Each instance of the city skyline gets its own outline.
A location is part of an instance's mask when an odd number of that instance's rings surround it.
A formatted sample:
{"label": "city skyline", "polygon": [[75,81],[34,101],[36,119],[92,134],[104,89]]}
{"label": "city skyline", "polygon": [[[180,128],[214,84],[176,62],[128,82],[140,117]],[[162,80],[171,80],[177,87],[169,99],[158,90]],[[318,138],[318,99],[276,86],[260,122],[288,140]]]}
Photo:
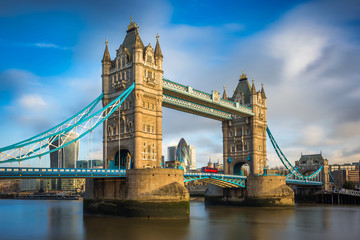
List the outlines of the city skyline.
{"label": "city skyline", "polygon": [[[264,2],[260,4],[231,2],[221,5],[211,2],[204,4],[192,2],[184,6],[172,1],[159,1],[155,3],[136,1],[126,9],[116,8],[117,3],[100,6],[94,2],[66,2],[53,4],[43,1],[35,1],[31,4],[19,1],[22,3],[4,3],[0,12],[1,31],[0,46],[2,53],[0,68],[0,95],[1,133],[0,148],[36,134],[53,126],[75,113],[101,93],[101,60],[105,46],[104,41],[108,37],[110,54],[113,57],[123,38],[131,15],[140,27],[140,35],[145,44],[155,45],[157,32],[160,36],[160,42],[164,58],[164,77],[177,82],[208,92],[216,89],[222,94],[224,84],[229,97],[236,86],[243,69],[254,82],[258,91],[263,81],[268,100],[268,124],[283,151],[293,163],[303,154],[321,152],[331,163],[355,162],[360,160],[360,135],[358,106],[360,102],[359,73],[356,63],[360,61],[359,15],[359,4],[354,1],[298,1],[290,3],[286,1]],[[200,166],[206,164],[209,156],[213,159],[222,159],[222,135],[220,122],[163,108],[163,154],[166,158],[167,146],[176,145],[181,136],[196,146]],[[102,127],[93,134],[93,159],[102,159]],[[274,150],[267,142],[269,166],[280,165],[280,161],[276,159]],[[80,159],[89,158],[86,137],[80,148]]]}

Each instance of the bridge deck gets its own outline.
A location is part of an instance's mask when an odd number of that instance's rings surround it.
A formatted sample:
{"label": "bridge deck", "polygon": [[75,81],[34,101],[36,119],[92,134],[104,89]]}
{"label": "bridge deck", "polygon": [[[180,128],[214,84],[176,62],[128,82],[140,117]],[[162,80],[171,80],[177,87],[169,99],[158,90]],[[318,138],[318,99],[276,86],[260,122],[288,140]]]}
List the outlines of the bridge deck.
{"label": "bridge deck", "polygon": [[[48,178],[95,178],[126,177],[126,170],[110,169],[92,169],[58,168],[37,168],[15,167],[0,167],[0,178]],[[246,187],[246,176],[236,175],[205,173],[184,173],[184,182],[188,182],[197,180],[213,184],[225,188],[233,188]],[[286,183],[289,185],[299,185],[320,186],[324,183],[316,181],[290,179],[286,179]]]}
{"label": "bridge deck", "polygon": [[0,178],[96,178],[119,177],[126,177],[126,170],[108,169],[85,169],[63,168],[36,168],[14,167],[0,167]]}

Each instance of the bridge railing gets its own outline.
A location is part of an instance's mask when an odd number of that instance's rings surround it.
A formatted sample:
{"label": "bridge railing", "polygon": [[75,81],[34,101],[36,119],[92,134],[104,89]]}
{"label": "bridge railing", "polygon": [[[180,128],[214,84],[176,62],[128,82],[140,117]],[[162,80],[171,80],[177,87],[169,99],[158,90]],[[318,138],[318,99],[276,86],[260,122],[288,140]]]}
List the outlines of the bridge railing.
{"label": "bridge railing", "polygon": [[190,102],[174,97],[164,94],[163,97],[163,101],[167,103],[171,103],[173,105],[181,106],[186,108],[189,109],[206,114],[209,114],[223,119],[230,120],[231,118],[231,114],[215,109],[198,104],[197,104]]}
{"label": "bridge railing", "polygon": [[323,184],[323,182],[310,180],[293,179],[286,179],[286,183],[292,185],[309,185],[322,186]]}
{"label": "bridge railing", "polygon": [[116,169],[93,169],[71,168],[36,168],[14,167],[0,167],[0,178],[5,177],[3,178],[12,177],[44,177],[42,178],[51,177],[82,177],[101,176],[105,177],[107,176],[111,177],[118,176],[126,176],[126,170]]}
{"label": "bridge railing", "polygon": [[355,190],[346,189],[342,189],[338,192],[341,194],[349,195],[354,196],[360,197],[360,192]]}
{"label": "bridge railing", "polygon": [[213,173],[184,173],[184,176],[202,176],[217,177],[222,178],[220,177],[227,178],[233,178],[244,179],[248,178],[246,176],[236,175],[223,174]]}

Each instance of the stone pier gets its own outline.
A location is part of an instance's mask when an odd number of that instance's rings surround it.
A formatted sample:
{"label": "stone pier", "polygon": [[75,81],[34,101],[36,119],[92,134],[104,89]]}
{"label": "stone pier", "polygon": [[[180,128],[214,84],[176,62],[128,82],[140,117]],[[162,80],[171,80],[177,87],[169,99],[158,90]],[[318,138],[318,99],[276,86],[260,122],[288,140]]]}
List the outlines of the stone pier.
{"label": "stone pier", "polygon": [[293,207],[295,203],[294,202],[294,192],[290,187],[286,185],[286,180],[284,176],[271,176],[268,175],[264,176],[250,176],[247,178],[246,189],[224,189],[211,185],[205,193],[205,200],[206,204],[214,204],[237,205],[242,206],[265,207]]}
{"label": "stone pier", "polygon": [[165,169],[156,168],[152,169],[135,169],[127,170],[127,178],[109,178],[87,179],[86,186],[86,191],[84,197],[84,213],[116,215],[127,217],[164,218],[189,218],[189,194],[183,183],[183,171],[176,169]]}

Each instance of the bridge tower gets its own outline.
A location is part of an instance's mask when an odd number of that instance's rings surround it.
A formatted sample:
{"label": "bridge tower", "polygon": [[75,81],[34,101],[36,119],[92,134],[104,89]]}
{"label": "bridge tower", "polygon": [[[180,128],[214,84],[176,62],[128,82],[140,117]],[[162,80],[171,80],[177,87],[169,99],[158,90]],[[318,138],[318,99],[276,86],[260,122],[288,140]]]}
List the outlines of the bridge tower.
{"label": "bridge tower", "polygon": [[[267,163],[266,160],[266,143],[267,109],[266,102],[267,98],[262,84],[261,91],[256,91],[254,80],[252,82],[252,86],[250,86],[247,76],[243,71],[233,95],[229,100],[253,108],[254,117],[247,117],[233,116],[232,120],[222,121],[223,141],[224,166],[225,173],[232,174],[241,174],[241,169],[244,164],[250,164],[250,174],[255,175],[262,174]],[[226,98],[226,92],[222,98]]]}
{"label": "bridge tower", "polygon": [[311,154],[305,155],[301,154],[301,156],[299,160],[295,162],[295,167],[298,167],[298,171],[302,174],[305,175],[309,175],[313,173],[317,170],[322,166],[323,168],[321,172],[318,176],[318,180],[324,183],[322,187],[324,191],[330,191],[331,189],[330,183],[329,168],[329,161],[322,156],[322,153],[318,154]]}
{"label": "bridge tower", "polygon": [[84,195],[84,212],[102,213],[135,217],[178,217],[189,218],[189,194],[183,183],[183,171],[179,169],[169,169],[161,168],[162,148],[162,100],[163,96],[162,77],[163,56],[160,47],[158,35],[154,50],[150,44],[145,47],[139,35],[139,26],[131,19],[125,38],[116,52],[115,58],[111,60],[107,40],[102,61],[102,86],[104,95],[103,102],[104,106],[117,97],[135,82],[135,88],[122,105],[103,124],[103,140],[104,168],[126,169],[126,179],[108,178],[86,179],[86,191]]}
{"label": "bridge tower", "polygon": [[122,43],[116,52],[115,58],[112,61],[109,53],[107,40],[102,63],[102,83],[104,96],[103,103],[104,106],[117,97],[135,81],[135,89],[122,106],[104,123],[103,140],[103,146],[104,168],[157,168],[161,167],[162,147],[162,91],[163,57],[159,42],[158,34],[155,49],[153,49],[150,43],[145,47],[139,35],[139,27],[131,18],[131,22],[128,26],[127,33]]}

